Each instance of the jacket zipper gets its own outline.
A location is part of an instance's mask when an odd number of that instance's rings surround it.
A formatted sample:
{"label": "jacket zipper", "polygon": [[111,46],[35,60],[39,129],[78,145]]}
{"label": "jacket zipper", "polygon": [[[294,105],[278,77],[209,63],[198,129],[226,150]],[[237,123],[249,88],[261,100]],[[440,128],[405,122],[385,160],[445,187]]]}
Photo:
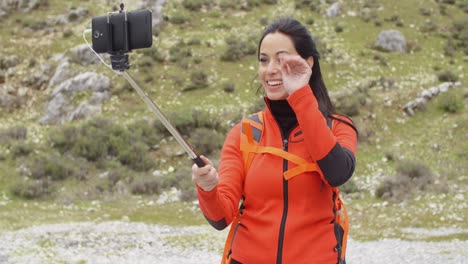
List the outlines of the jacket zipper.
{"label": "jacket zipper", "polygon": [[[277,264],[281,264],[282,262],[283,244],[284,240],[284,236],[288,211],[288,184],[287,180],[283,178],[283,211],[279,233],[278,247],[277,254],[277,258],[276,262]],[[288,150],[288,139],[283,137],[283,150],[286,151]],[[283,173],[287,171],[288,169],[288,161],[285,159],[283,159]]]}

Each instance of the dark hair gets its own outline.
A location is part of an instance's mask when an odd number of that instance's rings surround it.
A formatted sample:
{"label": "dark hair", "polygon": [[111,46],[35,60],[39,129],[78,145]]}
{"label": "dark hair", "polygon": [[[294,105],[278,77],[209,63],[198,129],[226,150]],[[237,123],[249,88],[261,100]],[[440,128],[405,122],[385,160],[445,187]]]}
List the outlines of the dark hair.
{"label": "dark hair", "polygon": [[259,42],[257,55],[259,56],[261,44],[266,35],[277,32],[283,33],[291,38],[297,51],[302,58],[306,59],[312,56],[314,60],[314,63],[312,69],[312,74],[309,81],[309,84],[319,104],[319,109],[325,117],[330,117],[335,113],[335,109],[331,101],[326,87],[323,81],[319,61],[320,55],[316,48],[316,44],[307,28],[295,19],[289,18],[281,18],[269,24],[265,29]]}

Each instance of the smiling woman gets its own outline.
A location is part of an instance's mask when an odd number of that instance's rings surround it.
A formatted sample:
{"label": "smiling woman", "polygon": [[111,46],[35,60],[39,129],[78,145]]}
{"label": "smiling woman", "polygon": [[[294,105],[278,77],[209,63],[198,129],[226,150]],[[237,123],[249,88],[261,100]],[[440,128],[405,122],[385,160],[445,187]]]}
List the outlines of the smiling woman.
{"label": "smiling woman", "polygon": [[202,156],[206,166],[200,168],[192,166],[192,177],[197,187],[201,210],[210,224],[220,231],[232,223],[221,263],[341,263],[345,263],[347,224],[346,211],[339,197],[338,187],[347,181],[354,173],[357,136],[351,120],[336,114],[323,81],[319,64],[319,54],[310,33],[301,23],[291,18],[284,18],[272,22],[264,31],[258,47],[258,75],[265,92],[266,106],[263,111],[255,114],[236,125],[229,133],[222,150],[219,174],[210,160]]}

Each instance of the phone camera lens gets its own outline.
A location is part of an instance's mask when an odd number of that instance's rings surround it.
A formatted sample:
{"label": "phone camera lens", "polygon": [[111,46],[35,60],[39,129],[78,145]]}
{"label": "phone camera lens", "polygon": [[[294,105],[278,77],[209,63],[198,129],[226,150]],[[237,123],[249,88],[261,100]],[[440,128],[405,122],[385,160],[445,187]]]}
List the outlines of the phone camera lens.
{"label": "phone camera lens", "polygon": [[96,30],[96,32],[95,30],[93,34],[94,38],[98,39],[96,38],[98,38],[102,35],[100,31]]}

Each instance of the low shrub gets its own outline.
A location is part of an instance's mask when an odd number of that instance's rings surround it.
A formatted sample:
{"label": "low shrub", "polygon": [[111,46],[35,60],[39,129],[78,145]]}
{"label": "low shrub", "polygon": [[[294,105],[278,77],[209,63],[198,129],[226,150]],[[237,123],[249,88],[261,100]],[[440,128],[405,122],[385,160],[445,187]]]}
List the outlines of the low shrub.
{"label": "low shrub", "polygon": [[359,190],[358,186],[353,179],[352,177],[350,180],[349,180],[339,188],[341,192],[346,193],[354,193],[359,192]]}
{"label": "low shrub", "polygon": [[252,39],[242,40],[241,38],[240,40],[238,36],[231,36],[225,39],[225,40],[227,47],[221,56],[221,60],[224,61],[229,61],[231,62],[240,60],[242,58],[247,55],[252,55],[256,53],[257,45]]}
{"label": "low shrub", "polygon": [[40,179],[36,180],[29,180],[16,184],[11,188],[11,192],[17,197],[30,200],[34,199],[51,197],[51,188],[50,181],[46,179]]}
{"label": "low shrub", "polygon": [[65,157],[54,153],[42,153],[27,160],[25,165],[26,169],[23,171],[22,176],[31,177],[29,178],[40,180],[50,180],[57,181],[62,180],[73,177],[77,175],[75,166],[72,162]]}
{"label": "low shrub", "polygon": [[405,160],[397,162],[396,175],[393,177],[385,177],[379,186],[376,191],[376,197],[396,202],[400,202],[411,197],[415,192],[427,190],[434,181],[434,176],[431,170],[425,165],[419,162]]}
{"label": "low shrub", "polygon": [[191,82],[191,86],[192,85],[197,88],[205,88],[209,86],[208,79],[208,75],[202,70],[197,70],[193,72],[192,71],[190,78]]}
{"label": "low shrub", "polygon": [[162,132],[161,134],[157,127],[155,122],[158,120],[153,119],[149,120],[141,119],[143,120],[139,120],[135,121],[128,126],[129,132],[136,137],[141,139],[146,145],[150,146],[154,146],[154,145],[159,143],[159,142],[163,137]]}
{"label": "low shrub", "polygon": [[164,55],[157,49],[159,48],[151,47],[153,48],[141,49],[137,51],[142,54],[143,54],[144,57],[150,58],[155,61],[161,63],[165,61]]}
{"label": "low shrub", "polygon": [[0,145],[9,145],[13,142],[14,142],[27,139],[27,133],[28,131],[26,127],[22,126],[16,126],[14,127],[8,128],[1,130],[0,131]]}
{"label": "low shrub", "polygon": [[193,11],[200,11],[203,7],[207,8],[211,8],[212,5],[212,1],[206,0],[183,0],[182,2],[182,6],[188,10]]}
{"label": "low shrub", "polygon": [[162,190],[161,185],[161,180],[158,178],[153,177],[149,176],[141,176],[132,180],[132,182],[130,185],[130,189],[132,194],[139,195],[145,195],[160,194]]}
{"label": "low shrub", "polygon": [[206,155],[219,150],[222,146],[224,139],[224,135],[220,134],[215,130],[202,127],[200,128],[196,128],[190,135],[189,141],[193,143],[194,146],[196,146],[198,152]]}
{"label": "low shrub", "polygon": [[170,54],[169,61],[172,62],[180,62],[185,59],[192,57],[192,51],[191,49],[186,47],[184,43],[179,43],[170,49]]}
{"label": "low shrub", "polygon": [[190,20],[189,16],[186,15],[181,13],[175,13],[174,15],[169,18],[169,22],[176,25],[181,25],[186,23]]}
{"label": "low shrub", "polygon": [[181,191],[181,200],[186,201],[192,201],[197,199],[195,186],[192,180],[191,175],[191,165],[187,164],[186,166],[181,166],[172,174],[166,176],[163,180],[163,185],[162,185],[164,189],[170,189],[172,186]]}
{"label": "low shrub", "polygon": [[451,93],[445,93],[438,98],[438,107],[442,110],[448,113],[457,113],[463,110],[464,106],[464,103],[463,98],[457,97],[455,94]]}
{"label": "low shrub", "polygon": [[468,55],[468,45],[465,44],[468,42],[468,18],[464,17],[465,18],[459,19],[454,21],[453,24],[451,31],[452,38],[454,39],[456,49],[463,52]]}
{"label": "low shrub", "polygon": [[446,71],[444,71],[437,74],[438,80],[442,82],[454,82],[458,81],[458,76],[452,72],[448,70]]}
{"label": "low shrub", "polygon": [[235,84],[232,82],[226,82],[221,86],[223,86],[223,90],[227,93],[231,93],[235,91]]}
{"label": "low shrub", "polygon": [[129,143],[129,146],[118,150],[117,159],[123,164],[121,165],[127,166],[132,169],[136,171],[146,171],[150,169],[155,166],[155,162],[148,154],[148,146],[140,142],[136,142],[134,143]]}
{"label": "low shrub", "polygon": [[22,142],[14,145],[10,148],[10,153],[14,159],[19,158],[17,157],[28,156],[31,152],[32,154],[33,150],[37,147],[33,144],[27,143]]}
{"label": "low shrub", "polygon": [[319,0],[295,0],[294,3],[295,9],[308,9],[315,12],[320,12],[321,1]]}
{"label": "low shrub", "polygon": [[77,157],[81,157],[92,162],[97,162],[108,159],[116,159],[122,164],[137,171],[144,171],[150,169],[154,164],[148,153],[149,148],[159,140],[159,136],[152,131],[153,128],[148,125],[140,127],[134,127],[130,130],[118,125],[107,119],[102,118],[92,119],[80,126],[75,127],[69,126],[55,130],[49,137],[53,147],[57,149],[62,153],[69,153]]}

